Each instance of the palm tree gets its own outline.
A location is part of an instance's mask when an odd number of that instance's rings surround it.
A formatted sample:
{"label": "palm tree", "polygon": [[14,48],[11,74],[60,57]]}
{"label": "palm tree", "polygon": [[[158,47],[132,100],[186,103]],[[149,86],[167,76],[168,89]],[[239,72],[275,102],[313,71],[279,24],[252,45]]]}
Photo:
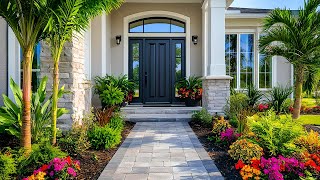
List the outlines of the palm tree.
{"label": "palm tree", "polygon": [[100,15],[104,12],[109,13],[114,9],[119,8],[123,1],[121,0],[66,0],[60,4],[56,10],[52,10],[53,12],[49,20],[48,26],[46,27],[45,31],[47,34],[47,40],[50,47],[54,65],[53,74],[53,91],[52,114],[52,145],[56,144],[56,137],[57,129],[56,131],[57,113],[58,108],[57,105],[58,101],[59,73],[59,63],[61,54],[64,46],[66,42],[71,40],[75,33],[81,33],[85,31],[88,27],[91,21],[95,16]]}
{"label": "palm tree", "polygon": [[264,21],[264,36],[260,38],[260,48],[263,53],[270,57],[273,56],[281,56],[287,59],[294,67],[295,86],[294,87],[294,105],[293,118],[297,120],[300,116],[300,113],[304,78],[304,72],[309,69],[320,65],[319,56],[320,58],[320,38],[319,34],[320,30],[320,15],[317,9],[320,4],[320,0],[304,0],[304,7],[299,9],[298,13],[287,9],[274,9]]}
{"label": "palm tree", "polygon": [[32,92],[31,88],[32,70],[32,62],[34,54],[34,50],[35,46],[40,40],[42,36],[43,31],[46,25],[48,20],[49,8],[54,9],[57,3],[56,0],[0,0],[0,16],[4,18],[13,31],[20,45],[22,51],[23,59],[23,103],[23,112],[21,134],[21,146],[28,150],[25,152],[30,152],[31,148],[31,105],[30,101]]}

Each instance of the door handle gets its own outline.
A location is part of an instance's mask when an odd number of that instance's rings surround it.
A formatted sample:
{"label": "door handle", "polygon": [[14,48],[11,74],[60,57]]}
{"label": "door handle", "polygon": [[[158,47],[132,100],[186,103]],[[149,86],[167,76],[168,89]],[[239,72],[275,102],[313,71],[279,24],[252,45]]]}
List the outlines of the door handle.
{"label": "door handle", "polygon": [[145,79],[144,77],[145,81],[145,85],[147,85],[147,80],[148,76],[146,71],[145,74]]}

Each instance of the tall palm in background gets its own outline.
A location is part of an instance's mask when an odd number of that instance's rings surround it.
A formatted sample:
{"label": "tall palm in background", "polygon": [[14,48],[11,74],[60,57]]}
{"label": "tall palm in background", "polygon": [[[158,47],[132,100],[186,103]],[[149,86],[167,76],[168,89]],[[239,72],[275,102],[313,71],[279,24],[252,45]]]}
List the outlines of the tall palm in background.
{"label": "tall palm in background", "polygon": [[4,18],[14,33],[20,45],[23,57],[22,61],[23,65],[23,112],[21,134],[21,146],[25,148],[29,153],[31,149],[31,96],[32,92],[31,88],[32,72],[32,63],[34,54],[34,50],[35,46],[40,40],[44,29],[47,24],[48,20],[49,9],[55,9],[58,0],[0,0],[0,16]]}
{"label": "tall palm in background", "polygon": [[293,118],[297,120],[300,116],[300,113],[304,78],[305,71],[315,67],[319,67],[320,63],[319,59],[320,55],[320,15],[317,9],[320,4],[320,0],[309,0],[304,2],[304,7],[300,9],[297,13],[293,11],[285,9],[274,9],[264,21],[264,36],[260,38],[260,48],[263,53],[270,57],[273,56],[284,56],[294,67],[294,76],[295,80],[294,93],[294,105]]}
{"label": "tall palm in background", "polygon": [[56,144],[56,137],[57,129],[56,131],[57,115],[58,108],[57,106],[58,102],[59,82],[59,63],[61,54],[64,46],[66,42],[71,40],[73,36],[77,33],[83,33],[89,26],[91,20],[96,16],[100,15],[104,12],[109,13],[114,9],[119,8],[124,0],[63,0],[56,10],[53,9],[48,25],[45,30],[47,38],[48,44],[49,44],[53,60],[54,67],[53,72],[53,91],[52,114],[52,144]]}

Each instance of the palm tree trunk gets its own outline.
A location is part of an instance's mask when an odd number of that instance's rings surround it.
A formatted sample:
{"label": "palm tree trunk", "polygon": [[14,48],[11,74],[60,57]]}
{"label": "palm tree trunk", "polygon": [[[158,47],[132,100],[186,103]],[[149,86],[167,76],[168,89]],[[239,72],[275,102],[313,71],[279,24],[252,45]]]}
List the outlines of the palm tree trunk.
{"label": "palm tree trunk", "polygon": [[54,60],[53,80],[53,87],[52,104],[52,145],[55,145],[56,143],[56,138],[57,130],[56,126],[57,122],[57,117],[58,103],[59,79],[59,57],[54,56],[56,57]]}
{"label": "palm tree trunk", "polygon": [[304,67],[300,65],[301,66],[296,66],[295,75],[295,80],[296,80],[295,84],[295,88],[294,97],[295,95],[293,110],[293,119],[299,119],[300,117],[301,104],[302,98],[303,85],[304,77]]}
{"label": "palm tree trunk", "polygon": [[32,46],[28,46],[25,50],[24,48],[23,57],[23,116],[22,120],[21,137],[21,146],[26,149],[26,153],[29,153],[31,150],[31,95],[32,91],[31,90],[32,70],[32,66],[33,50]]}

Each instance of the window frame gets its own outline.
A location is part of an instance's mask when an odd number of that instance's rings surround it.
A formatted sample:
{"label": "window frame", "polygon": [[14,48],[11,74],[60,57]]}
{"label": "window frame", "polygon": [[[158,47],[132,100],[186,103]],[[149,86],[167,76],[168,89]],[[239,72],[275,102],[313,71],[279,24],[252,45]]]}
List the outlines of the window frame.
{"label": "window frame", "polygon": [[[253,84],[256,85],[256,77],[257,79],[256,72],[256,57],[257,51],[256,44],[256,37],[257,35],[255,31],[245,30],[247,31],[242,31],[226,30],[225,36],[227,35],[231,35],[236,34],[237,36],[237,58],[236,62],[237,64],[236,81],[236,85],[235,90],[245,90],[248,88],[241,88],[241,76],[240,78],[241,72],[241,50],[241,35],[246,35],[248,34],[253,35],[253,67],[252,76]],[[227,73],[227,70],[226,71]]]}
{"label": "window frame", "polygon": [[[259,90],[264,91],[268,91],[275,87],[275,80],[274,82],[276,75],[275,76],[276,70],[275,72],[276,66],[275,57],[274,55],[271,59],[271,87],[269,88],[260,88],[260,55],[262,54],[259,49],[260,48],[256,48],[258,49],[257,54],[257,81],[256,79],[257,84],[256,86]],[[257,34],[257,41],[261,40],[260,39],[260,37],[262,34],[260,30]],[[264,73],[266,73],[265,71]]]}
{"label": "window frame", "polygon": [[[186,26],[186,22],[178,20],[173,18],[165,17],[147,17],[149,18],[144,18],[132,21],[128,23],[128,33],[131,34],[131,33],[134,34],[142,33],[143,34],[152,33],[150,34],[154,33],[158,33],[163,34],[167,33],[172,34],[176,33],[177,34],[185,34],[186,32],[187,27]],[[169,20],[170,22],[169,24],[170,28],[170,32],[145,32],[145,22],[146,20],[150,20],[151,19],[162,19]],[[131,29],[130,25],[134,23],[140,22],[138,21],[142,21],[142,32],[132,32],[130,31]],[[184,31],[182,32],[172,32],[172,25],[175,25],[171,22],[173,21],[178,22],[184,25],[183,28]]]}

